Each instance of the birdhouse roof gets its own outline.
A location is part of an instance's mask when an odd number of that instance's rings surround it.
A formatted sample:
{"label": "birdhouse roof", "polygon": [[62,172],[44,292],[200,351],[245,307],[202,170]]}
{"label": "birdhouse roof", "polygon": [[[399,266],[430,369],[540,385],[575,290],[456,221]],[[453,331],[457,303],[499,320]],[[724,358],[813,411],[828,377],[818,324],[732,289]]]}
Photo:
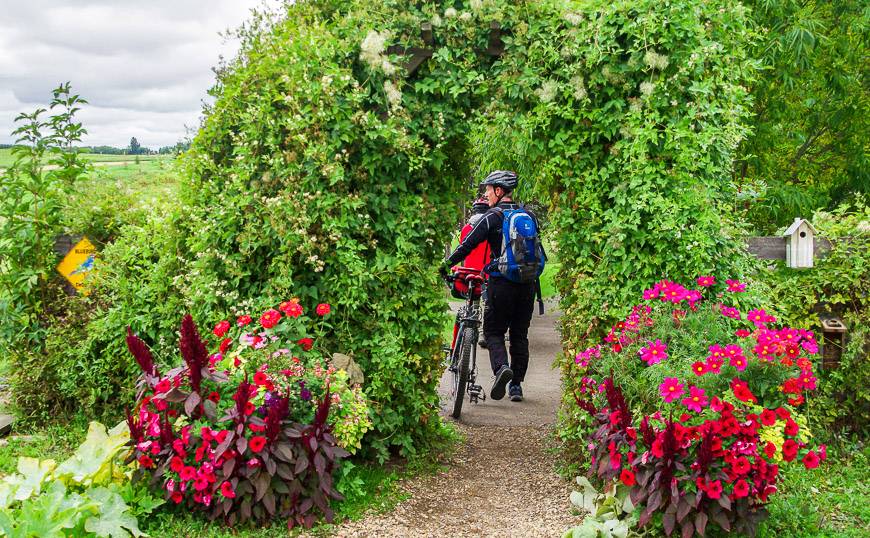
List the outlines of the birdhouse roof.
{"label": "birdhouse roof", "polygon": [[784,232],[783,236],[789,236],[795,233],[799,228],[802,224],[806,224],[809,229],[814,233],[817,233],[815,229],[809,221],[800,218],[796,218],[789,228]]}

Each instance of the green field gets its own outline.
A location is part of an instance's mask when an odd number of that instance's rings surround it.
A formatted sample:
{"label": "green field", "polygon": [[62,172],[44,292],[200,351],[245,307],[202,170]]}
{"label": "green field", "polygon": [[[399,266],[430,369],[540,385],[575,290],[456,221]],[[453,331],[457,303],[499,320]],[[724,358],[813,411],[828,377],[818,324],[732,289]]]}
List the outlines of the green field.
{"label": "green field", "polygon": [[[146,161],[168,161],[172,159],[172,156],[166,155],[119,155],[101,154],[83,153],[81,155],[83,159],[89,162],[99,163],[110,162],[135,162],[138,156],[139,162]],[[5,168],[10,166],[14,161],[11,148],[0,149],[0,168]]]}

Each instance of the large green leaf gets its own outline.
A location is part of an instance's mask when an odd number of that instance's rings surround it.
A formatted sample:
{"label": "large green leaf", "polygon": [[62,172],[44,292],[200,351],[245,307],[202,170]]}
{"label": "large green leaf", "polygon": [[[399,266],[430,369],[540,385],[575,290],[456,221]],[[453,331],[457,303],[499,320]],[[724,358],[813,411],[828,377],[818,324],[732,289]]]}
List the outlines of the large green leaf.
{"label": "large green leaf", "polygon": [[136,537],[145,536],[138,528],[137,521],[135,517],[128,513],[129,508],[120,495],[104,487],[98,487],[87,490],[87,495],[99,504],[100,508],[99,514],[87,519],[85,525],[85,530],[100,537],[127,538],[132,535]]}
{"label": "large green leaf", "polygon": [[12,496],[13,500],[25,500],[40,493],[43,480],[54,470],[56,464],[54,460],[46,460],[40,461],[39,459],[26,457],[20,457],[18,461],[18,473],[6,478],[5,481],[14,492]]}
{"label": "large green leaf", "polygon": [[99,507],[97,503],[87,499],[76,493],[68,494],[65,486],[62,482],[54,481],[44,493],[35,498],[24,501],[19,509],[10,511],[4,511],[0,516],[0,528],[6,536],[18,538],[62,538],[68,535],[62,530],[75,528],[83,514],[95,511]]}
{"label": "large green leaf", "polygon": [[115,471],[114,464],[114,458],[129,440],[129,431],[123,421],[107,432],[105,426],[97,422],[90,422],[86,439],[77,449],[75,453],[58,467],[54,476],[67,482],[85,485],[97,485],[109,483],[112,479]]}

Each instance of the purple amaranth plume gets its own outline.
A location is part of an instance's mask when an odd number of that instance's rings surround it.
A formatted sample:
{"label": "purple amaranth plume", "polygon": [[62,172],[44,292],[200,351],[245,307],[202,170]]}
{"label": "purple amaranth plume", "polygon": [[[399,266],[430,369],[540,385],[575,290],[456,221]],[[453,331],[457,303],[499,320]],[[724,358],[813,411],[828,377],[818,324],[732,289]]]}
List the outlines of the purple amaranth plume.
{"label": "purple amaranth plume", "polygon": [[195,324],[190,314],[186,314],[183,319],[181,324],[179,346],[181,354],[188,368],[193,391],[199,393],[202,379],[202,371],[208,364],[208,352],[205,345],[201,339]]}
{"label": "purple amaranth plume", "polygon": [[328,383],[325,388],[325,393],[322,401],[318,404],[313,423],[316,428],[320,428],[326,424],[332,401]]}
{"label": "purple amaranth plume", "polygon": [[236,404],[236,411],[237,413],[236,422],[239,423],[244,421],[246,416],[246,409],[249,403],[250,397],[250,389],[252,385],[248,381],[247,374],[242,382],[240,382],[236,392],[232,397]]}
{"label": "purple amaranth plume", "polygon": [[615,427],[620,430],[624,431],[632,425],[632,414],[620,389],[614,385],[613,380],[612,371],[611,375],[604,381],[606,397],[608,402],[608,406],[612,412],[618,412],[619,420]]}
{"label": "purple amaranth plume", "polygon": [[143,426],[137,417],[130,413],[129,408],[125,408],[125,412],[126,420],[130,434],[130,438],[134,443],[138,443],[142,441],[144,437],[145,431]]}
{"label": "purple amaranth plume", "polygon": [[656,436],[654,429],[649,425],[649,417],[645,415],[639,426],[644,445],[650,448],[655,440]]}
{"label": "purple amaranth plume", "polygon": [[134,334],[128,325],[127,330],[126,342],[128,349],[135,359],[143,372],[147,375],[155,378],[159,377],[159,374],[150,351],[144,342],[138,336]]}
{"label": "purple amaranth plume", "polygon": [[282,397],[275,397],[270,400],[267,409],[265,420],[265,433],[270,442],[274,442],[280,433],[282,428],[282,422],[289,414],[289,399]]}

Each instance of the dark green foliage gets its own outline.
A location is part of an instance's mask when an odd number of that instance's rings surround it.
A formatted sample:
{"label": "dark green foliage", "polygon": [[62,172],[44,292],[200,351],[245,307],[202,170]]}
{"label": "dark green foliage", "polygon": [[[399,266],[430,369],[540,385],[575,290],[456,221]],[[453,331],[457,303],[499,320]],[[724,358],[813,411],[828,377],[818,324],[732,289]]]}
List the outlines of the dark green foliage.
{"label": "dark green foliage", "polygon": [[734,176],[746,204],[741,208],[754,225],[767,233],[787,224],[795,217],[808,215],[818,208],[831,208],[850,197],[853,192],[870,192],[870,161],[866,142],[870,136],[870,92],[868,84],[868,43],[870,39],[870,12],[862,0],[747,0],[746,5],[752,8],[751,20],[760,37],[751,53],[761,61],[765,73],[753,83],[752,92],[755,99],[754,115],[751,121],[753,132],[742,145]]}

